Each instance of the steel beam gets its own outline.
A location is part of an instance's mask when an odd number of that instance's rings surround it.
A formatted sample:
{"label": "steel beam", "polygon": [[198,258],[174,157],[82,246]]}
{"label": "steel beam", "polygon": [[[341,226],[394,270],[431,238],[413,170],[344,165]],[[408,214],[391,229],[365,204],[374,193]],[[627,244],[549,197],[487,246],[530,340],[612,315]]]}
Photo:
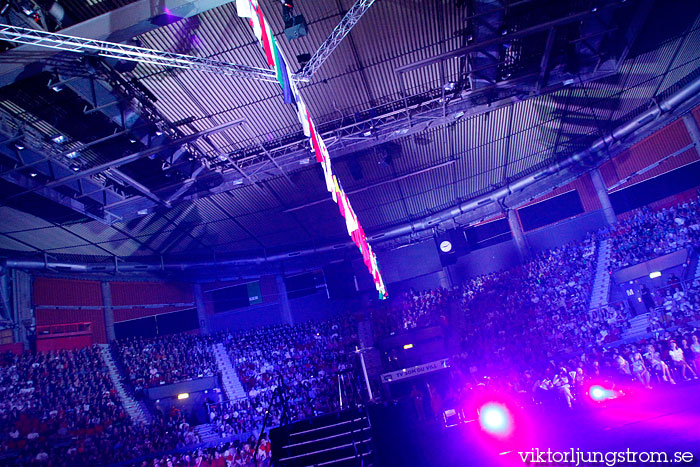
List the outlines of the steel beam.
{"label": "steel beam", "polygon": [[[597,14],[589,9],[588,11],[574,13],[565,17],[506,34],[499,37],[483,41],[440,54],[417,62],[399,67],[395,69],[396,73],[402,74],[423,68],[430,65],[462,56],[474,52],[483,50],[493,46],[498,45],[528,36],[537,33],[545,31],[565,25],[581,21],[592,15]],[[612,3],[599,8],[610,8],[617,7],[618,3]]]}
{"label": "steel beam", "polygon": [[310,79],[314,74],[325,62],[332,53],[369,8],[371,7],[375,0],[357,0],[344,16],[340,22],[334,29],[329,36],[319,47],[312,57],[299,74],[297,78],[304,79]]}
{"label": "steel beam", "polygon": [[158,153],[167,149],[180,146],[184,144],[192,142],[201,137],[207,135],[227,130],[232,127],[243,123],[243,120],[235,120],[230,122],[185,136],[170,143],[151,148],[131,154],[115,160],[95,166],[70,176],[64,177],[15,195],[11,196],[10,198],[18,197],[24,194],[38,190],[40,188],[50,188],[63,185],[107,170],[115,168]]}
{"label": "steel beam", "polygon": [[11,42],[77,53],[158,65],[179,68],[244,77],[273,82],[277,81],[275,73],[269,70],[193,56],[160,51],[146,48],[61,34],[6,25],[0,25],[0,39]]}
{"label": "steel beam", "polygon": [[[226,4],[231,0],[138,0],[133,3],[62,30],[63,34],[96,40],[101,40],[120,43],[181,19],[191,17]],[[28,45],[24,45],[0,54],[0,87],[41,72],[46,61],[60,51]]]}

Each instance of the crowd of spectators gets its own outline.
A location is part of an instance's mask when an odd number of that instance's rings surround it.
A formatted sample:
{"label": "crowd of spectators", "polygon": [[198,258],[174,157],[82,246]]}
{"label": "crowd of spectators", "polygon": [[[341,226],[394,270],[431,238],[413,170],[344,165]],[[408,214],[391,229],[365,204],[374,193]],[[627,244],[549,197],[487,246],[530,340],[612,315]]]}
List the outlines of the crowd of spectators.
{"label": "crowd of spectators", "polygon": [[196,436],[179,413],[155,414],[152,424],[134,424],[122,406],[98,347],[88,347],[79,350],[42,353],[3,354],[0,360],[0,454],[8,457],[2,461],[7,465],[46,465],[57,466],[102,465],[196,442]]}
{"label": "crowd of spectators", "polygon": [[[277,325],[236,334],[226,333],[221,336],[248,398],[213,407],[209,417],[223,436],[261,429],[264,413],[277,386],[282,384],[286,393],[290,421],[299,420],[339,409],[337,374],[352,370],[354,356],[352,352],[357,346],[357,328],[351,320],[331,320],[322,322],[310,322],[293,325]],[[271,412],[271,425],[279,424],[282,417],[281,408],[276,406]]]}
{"label": "crowd of spectators", "polygon": [[632,391],[697,379],[700,368],[700,334],[695,327],[684,326],[661,332],[658,336],[610,348],[596,346],[575,357],[552,359],[538,366],[520,367],[492,366],[476,367],[471,360],[458,355],[452,358],[458,383],[450,385],[446,392],[445,403],[449,406],[461,400],[470,400],[465,393],[488,388],[495,388],[521,394],[524,401],[539,404],[551,404],[572,407],[589,401],[591,387],[597,385],[612,390],[613,397]]}
{"label": "crowd of spectators", "polygon": [[629,218],[601,231],[602,238],[609,238],[611,242],[612,262],[612,268],[617,269],[634,265],[652,258],[676,251],[689,246],[698,245],[700,241],[700,203],[695,199],[672,207],[656,210],[646,207],[635,210]]}
{"label": "crowd of spectators", "polygon": [[[267,437],[262,436],[258,445],[258,440],[252,436],[244,442],[227,442],[211,448],[200,448],[190,452],[171,453],[133,464],[133,467],[269,467],[271,458],[271,445]],[[258,447],[256,456],[256,445]]]}
{"label": "crowd of spectators", "polygon": [[[458,383],[450,387],[444,397],[460,400],[463,392],[494,384],[525,395],[535,403],[551,401],[574,407],[592,381],[604,381],[622,388],[633,384],[644,388],[697,378],[700,367],[700,337],[694,327],[700,319],[700,282],[684,285],[673,275],[664,289],[642,289],[641,298],[650,313],[647,339],[614,347],[628,326],[632,310],[623,303],[590,310],[589,303],[596,266],[598,240],[611,240],[612,270],[679,249],[700,246],[700,211],[697,200],[657,211],[638,209],[626,220],[575,243],[539,253],[520,266],[471,278],[451,289],[441,288],[419,292],[411,290],[390,301],[384,312],[374,314],[376,329],[398,332],[434,325],[450,326],[461,339],[461,352],[452,359]],[[276,387],[283,387],[288,405],[272,407],[267,427],[278,425],[285,417],[292,421],[339,410],[338,375],[352,371],[358,340],[356,323],[350,319],[271,326],[238,333],[224,332],[206,337],[187,333],[151,338],[129,338],[113,343],[113,350],[128,382],[138,395],[146,388],[218,374],[212,344],[223,342],[245,391],[245,398],[209,405],[209,419],[222,437],[259,432]],[[122,406],[98,347],[89,347],[82,350],[0,355],[0,453],[17,465],[98,465],[126,461],[196,444],[201,441],[180,411],[156,412],[150,424],[133,423]],[[178,466],[249,466],[253,459],[254,439],[186,453],[161,455],[137,464],[143,467]],[[269,462],[270,444],[264,441],[257,455],[264,462]]]}
{"label": "crowd of spectators", "polygon": [[217,375],[217,365],[211,346],[212,341],[209,337],[185,333],[149,338],[142,338],[138,337],[119,340],[114,345],[117,354],[127,378],[137,393],[146,388],[209,376]]}

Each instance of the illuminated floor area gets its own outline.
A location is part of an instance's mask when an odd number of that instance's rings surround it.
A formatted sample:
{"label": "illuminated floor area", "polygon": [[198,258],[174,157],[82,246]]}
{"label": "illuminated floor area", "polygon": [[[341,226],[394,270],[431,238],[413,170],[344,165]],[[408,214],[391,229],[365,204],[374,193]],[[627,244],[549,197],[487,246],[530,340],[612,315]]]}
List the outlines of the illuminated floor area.
{"label": "illuminated floor area", "polygon": [[[683,466],[683,453],[688,460],[691,452],[696,460],[691,465],[697,465],[700,454],[700,384],[696,382],[656,388],[652,390],[637,390],[615,399],[602,402],[587,402],[574,409],[541,406],[525,408],[519,407],[513,401],[494,396],[491,405],[474,421],[447,429],[434,422],[418,422],[410,405],[372,408],[372,415],[378,459],[377,466],[506,466],[527,465],[520,457],[527,456],[531,458],[531,465],[536,465],[539,460],[525,453],[538,449],[542,452],[551,449],[552,453],[548,465],[577,465],[564,462],[575,458],[578,449],[586,456],[603,456],[610,452],[619,452],[613,465],[650,465],[645,463],[627,463],[632,455],[625,452],[662,452],[667,454],[670,463]],[[546,454],[541,454],[539,462],[547,462]],[[494,432],[488,434],[485,427]],[[607,465],[601,462],[591,465]],[[561,457],[568,451],[567,458]],[[502,406],[507,412],[500,412]]]}

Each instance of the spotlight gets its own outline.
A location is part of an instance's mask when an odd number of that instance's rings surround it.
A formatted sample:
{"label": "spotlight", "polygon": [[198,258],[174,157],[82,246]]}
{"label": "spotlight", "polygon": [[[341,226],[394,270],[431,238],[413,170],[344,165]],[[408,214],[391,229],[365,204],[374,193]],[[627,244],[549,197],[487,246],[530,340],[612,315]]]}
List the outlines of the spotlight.
{"label": "spotlight", "polygon": [[601,402],[606,400],[613,399],[617,398],[617,394],[613,391],[605,388],[599,385],[592,385],[589,390],[589,395],[593,401],[597,402]]}
{"label": "spotlight", "polygon": [[55,92],[59,92],[63,90],[63,88],[62,86],[57,84],[58,85],[55,85],[51,86],[51,89]]}
{"label": "spotlight", "polygon": [[75,172],[76,172],[80,171],[80,166],[77,164],[71,164],[70,168]]}
{"label": "spotlight", "polygon": [[452,91],[455,89],[456,83],[451,81],[445,84],[444,83],[443,89],[448,92]]}
{"label": "spotlight", "polygon": [[14,146],[18,151],[24,150],[25,148],[25,146],[23,144],[19,143],[15,143]]}
{"label": "spotlight", "polygon": [[132,138],[129,139],[130,143],[135,144],[137,142],[136,139]]}
{"label": "spotlight", "polygon": [[656,278],[661,277],[662,273],[659,271],[654,271],[656,272],[651,272],[649,275],[650,278],[652,279]]}
{"label": "spotlight", "polygon": [[31,172],[29,173],[30,177],[35,178],[38,174],[35,172]]}
{"label": "spotlight", "polygon": [[57,135],[52,136],[51,139],[54,143],[59,144],[60,144],[66,141],[66,139],[64,135],[57,134]]}
{"label": "spotlight", "polygon": [[64,155],[69,159],[74,159],[78,158],[80,154],[76,151],[72,151]]}
{"label": "spotlight", "polygon": [[512,432],[512,419],[510,414],[506,407],[498,403],[487,403],[481,407],[479,414],[479,422],[481,426],[485,431],[498,436],[506,436]]}
{"label": "spotlight", "polygon": [[177,400],[181,400],[189,398],[189,394],[187,393],[180,393],[182,394],[178,394],[177,398],[179,399]]}

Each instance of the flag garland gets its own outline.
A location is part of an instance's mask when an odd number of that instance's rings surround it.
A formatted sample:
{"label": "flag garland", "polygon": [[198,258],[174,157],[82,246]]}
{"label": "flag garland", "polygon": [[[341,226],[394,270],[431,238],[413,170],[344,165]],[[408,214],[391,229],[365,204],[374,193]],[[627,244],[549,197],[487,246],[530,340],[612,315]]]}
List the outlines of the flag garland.
{"label": "flag garland", "polygon": [[332,171],[330,155],[324,142],[317,130],[308,110],[302,99],[296,84],[292,78],[287,64],[277,45],[274,37],[258,3],[258,0],[236,0],[236,7],[238,16],[247,19],[264,52],[268,66],[274,70],[278,81],[283,90],[284,102],[296,105],[298,119],[303,129],[304,135],[309,138],[317,162],[321,164],[327,189],[338,206],[340,213],[344,217],[348,234],[359,249],[362,255],[364,263],[372,276],[379,298],[384,299],[388,296],[377,262],[376,256],[367,241],[363,230],[349,200],[336,176]]}

